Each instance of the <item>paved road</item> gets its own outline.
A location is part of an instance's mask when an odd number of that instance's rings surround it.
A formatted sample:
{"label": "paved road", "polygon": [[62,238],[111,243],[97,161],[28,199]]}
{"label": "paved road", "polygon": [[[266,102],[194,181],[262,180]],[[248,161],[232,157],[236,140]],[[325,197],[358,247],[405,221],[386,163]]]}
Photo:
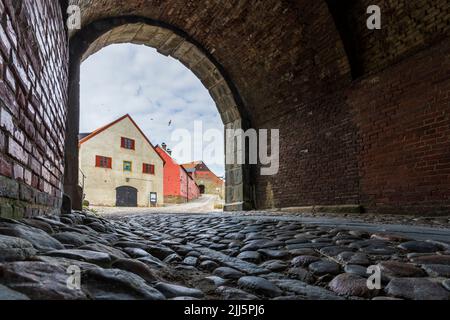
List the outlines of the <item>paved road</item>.
{"label": "paved road", "polygon": [[[21,222],[0,221],[0,237],[6,263],[0,262],[0,298],[73,300],[98,299],[199,299],[255,300],[259,299],[300,300],[372,299],[450,300],[450,244],[440,241],[413,241],[390,234],[389,228],[429,240],[445,237],[447,230],[391,224],[384,226],[346,219],[315,218],[292,216],[272,216],[268,213],[242,213],[176,214],[164,213],[136,214],[135,208],[131,214],[116,215],[106,219],[86,213],[75,212],[57,217],[39,217]],[[67,288],[67,268],[75,265],[83,271],[81,291]],[[378,270],[380,285],[376,291],[368,284],[369,266]],[[191,205],[196,209],[211,201],[207,197]],[[10,237],[21,234],[23,239]]]}
{"label": "paved road", "polygon": [[218,197],[214,195],[204,195],[198,199],[185,204],[173,205],[161,208],[118,208],[96,207],[92,208],[99,214],[106,217],[127,217],[147,215],[189,215],[197,216],[200,215],[211,215],[215,217],[231,217],[243,220],[262,220],[289,221],[324,227],[335,227],[347,230],[353,230],[377,233],[387,233],[405,237],[417,240],[427,240],[442,241],[450,243],[450,224],[446,227],[433,227],[407,224],[403,224],[391,219],[381,219],[383,223],[379,220],[361,219],[357,217],[351,218],[321,217],[312,217],[308,216],[294,215],[287,213],[281,215],[270,212],[265,212],[225,213],[221,210],[214,210],[214,204],[218,201]]}
{"label": "paved road", "polygon": [[354,230],[377,233],[384,233],[396,235],[418,240],[429,240],[442,241],[450,243],[450,228],[436,228],[419,226],[396,224],[379,224],[363,222],[356,219],[355,220],[334,218],[310,218],[283,216],[285,217],[270,217],[263,215],[252,216],[243,217],[240,219],[255,219],[253,220],[268,219],[278,221],[291,221],[306,224],[324,227],[334,227],[349,230]]}
{"label": "paved road", "polygon": [[91,207],[95,212],[103,216],[112,216],[135,215],[166,213],[176,214],[185,213],[196,213],[200,214],[205,213],[219,213],[223,211],[219,210],[215,210],[214,207],[215,203],[219,202],[218,196],[214,195],[203,195],[198,199],[184,204],[176,205],[169,205],[165,207],[153,208],[122,208],[100,207]]}

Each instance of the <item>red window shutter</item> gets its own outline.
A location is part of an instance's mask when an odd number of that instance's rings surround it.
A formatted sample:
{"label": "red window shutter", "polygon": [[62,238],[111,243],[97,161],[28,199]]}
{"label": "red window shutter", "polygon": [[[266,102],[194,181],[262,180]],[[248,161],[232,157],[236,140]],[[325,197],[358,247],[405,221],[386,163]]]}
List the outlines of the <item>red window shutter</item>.
{"label": "red window shutter", "polygon": [[96,156],[96,165],[95,163],[96,167],[100,167],[101,165],[101,157],[100,156]]}
{"label": "red window shutter", "polygon": [[154,165],[149,164],[145,164],[144,162],[143,167],[143,173],[148,174],[150,174],[154,175],[155,173],[155,169]]}
{"label": "red window shutter", "polygon": [[108,158],[107,164],[108,162],[108,168],[111,169],[112,169],[112,158]]}
{"label": "red window shutter", "polygon": [[131,149],[134,150],[135,150],[135,140],[130,140],[132,141],[132,145]]}
{"label": "red window shutter", "polygon": [[125,138],[122,137],[121,140],[121,148],[125,148]]}

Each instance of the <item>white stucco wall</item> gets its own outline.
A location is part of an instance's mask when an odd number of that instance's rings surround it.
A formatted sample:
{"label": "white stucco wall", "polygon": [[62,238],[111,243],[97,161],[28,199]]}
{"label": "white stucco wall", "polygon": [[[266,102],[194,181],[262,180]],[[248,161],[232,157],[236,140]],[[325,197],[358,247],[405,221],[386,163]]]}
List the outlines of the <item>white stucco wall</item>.
{"label": "white stucco wall", "polygon": [[[116,188],[123,186],[135,187],[138,191],[138,206],[142,207],[146,207],[150,205],[150,193],[155,191],[158,195],[158,205],[163,205],[164,198],[163,189],[163,167],[164,163],[157,153],[149,144],[142,135],[128,117],[102,132],[81,144],[79,152],[80,168],[86,177],[85,184],[85,190],[86,198],[91,205],[102,206],[116,206]],[[112,169],[96,168],[96,156],[112,157]],[[128,150],[121,147],[121,137],[123,137],[135,140],[135,150]],[[143,163],[146,163],[155,165],[155,175],[143,174],[142,169]],[[131,161],[133,164],[133,170],[131,173],[123,171],[123,161]]]}

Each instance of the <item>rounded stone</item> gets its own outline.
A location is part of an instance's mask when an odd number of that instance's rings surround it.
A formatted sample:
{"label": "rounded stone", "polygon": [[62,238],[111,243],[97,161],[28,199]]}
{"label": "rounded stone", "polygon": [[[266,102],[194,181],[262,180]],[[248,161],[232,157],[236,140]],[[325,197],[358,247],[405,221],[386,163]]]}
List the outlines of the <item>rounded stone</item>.
{"label": "rounded stone", "polygon": [[90,298],[100,300],[164,300],[165,296],[160,292],[147,284],[144,279],[137,275],[123,270],[115,269],[99,269],[93,269],[83,273],[82,282],[83,290],[87,293]]}
{"label": "rounded stone", "polygon": [[205,260],[207,261],[203,261],[199,266],[199,268],[203,270],[212,272],[213,271],[219,267],[219,266],[216,262],[209,260]]}
{"label": "rounded stone", "polygon": [[153,272],[147,265],[140,261],[131,259],[119,259],[112,264],[112,267],[118,269],[130,272],[135,274],[141,277],[148,282],[153,282],[157,280],[156,276]]}
{"label": "rounded stone", "polygon": [[263,278],[250,276],[248,277],[243,277],[239,279],[238,284],[242,289],[250,291],[258,295],[262,295],[272,298],[282,295],[282,291],[275,285],[271,282]]}
{"label": "rounded stone", "polygon": [[54,230],[51,225],[45,222],[34,219],[24,219],[26,220],[21,221],[29,226],[34,227],[40,229],[45,232],[49,234],[53,234],[54,232]]}
{"label": "rounded stone", "polygon": [[65,249],[64,248],[63,244],[40,229],[24,225],[18,224],[2,223],[0,226],[0,235],[15,237],[26,240],[32,244],[34,248],[42,252]]}
{"label": "rounded stone", "polygon": [[98,222],[93,222],[87,225],[87,226],[98,232],[103,233],[107,232],[106,231],[106,228],[102,223]]}
{"label": "rounded stone", "polygon": [[106,253],[92,251],[84,250],[60,250],[58,251],[47,252],[47,255],[53,257],[60,257],[69,259],[82,261],[106,267],[110,265],[112,261],[112,259],[110,255]]}
{"label": "rounded stone", "polygon": [[368,288],[367,281],[365,278],[352,274],[345,273],[337,276],[330,282],[329,286],[331,290],[340,295],[347,296],[353,296],[365,298],[371,298],[379,292],[376,290],[371,290]]}
{"label": "rounded stone", "polygon": [[307,270],[300,267],[295,267],[288,270],[288,276],[293,279],[294,279],[310,284],[314,283],[315,280],[312,274]]}
{"label": "rounded stone", "polygon": [[33,256],[37,253],[32,244],[28,241],[18,238],[8,236],[4,236],[0,235],[0,262],[5,262],[20,261],[25,260]]}
{"label": "rounded stone", "polygon": [[430,253],[439,251],[443,249],[442,247],[436,244],[431,243],[423,241],[411,241],[400,244],[399,247],[400,248],[409,252],[420,253]]}
{"label": "rounded stone", "polygon": [[263,256],[268,259],[279,259],[281,260],[288,259],[290,255],[289,252],[282,250],[273,250],[265,249],[261,249],[257,251]]}
{"label": "rounded stone", "polygon": [[228,281],[222,278],[215,276],[209,276],[211,277],[207,277],[200,280],[196,283],[196,287],[203,291],[203,292],[210,293],[215,291],[218,287],[226,285]]}
{"label": "rounded stone", "polygon": [[186,257],[183,261],[183,264],[190,266],[191,266],[195,267],[198,263],[198,258],[193,256],[188,256],[190,257]]}
{"label": "rounded stone", "polygon": [[74,232],[61,232],[63,233],[58,233],[53,235],[54,238],[60,242],[65,245],[72,245],[77,248],[86,245],[88,237],[87,237],[82,234]]}
{"label": "rounded stone", "polygon": [[339,274],[341,270],[340,265],[334,262],[328,261],[319,261],[313,263],[309,265],[309,270],[313,272],[316,275],[324,275],[328,274],[335,275]]}
{"label": "rounded stone", "polygon": [[389,284],[386,288],[386,292],[390,295],[399,298],[414,300],[450,300],[450,292],[444,289],[444,287],[437,283],[433,282],[428,279],[424,278],[394,278]]}
{"label": "rounded stone", "polygon": [[148,252],[140,248],[134,248],[128,247],[123,249],[127,255],[137,259],[140,258],[151,256]]}
{"label": "rounded stone", "polygon": [[435,264],[446,265],[450,265],[450,255],[435,255],[431,256],[425,256],[413,258],[412,257],[411,261],[418,264]]}
{"label": "rounded stone", "polygon": [[150,255],[144,257],[138,258],[138,260],[144,263],[151,268],[162,269],[167,269],[167,265],[165,263],[158,259]]}
{"label": "rounded stone", "polygon": [[163,260],[173,253],[175,253],[174,251],[167,247],[159,245],[149,245],[145,250],[153,256],[161,260]]}
{"label": "rounded stone", "polygon": [[0,301],[12,301],[25,300],[29,300],[29,298],[25,295],[19,292],[13,290],[7,287],[0,284]]}
{"label": "rounded stone", "polygon": [[371,239],[377,240],[388,241],[398,242],[401,241],[405,241],[409,240],[405,238],[397,235],[376,233],[378,234],[375,234],[371,235]]}
{"label": "rounded stone", "polygon": [[92,251],[108,253],[112,258],[116,260],[119,259],[126,259],[130,258],[130,256],[121,250],[118,249],[113,247],[97,243],[93,244],[89,244],[81,247],[78,249]]}
{"label": "rounded stone", "polygon": [[204,296],[203,292],[197,289],[194,289],[181,286],[172,284],[164,283],[159,283],[155,285],[155,289],[156,289],[162,293],[167,298],[186,297],[203,298]]}
{"label": "rounded stone", "polygon": [[367,273],[368,269],[367,268],[359,265],[347,265],[344,267],[344,271],[349,274],[353,274],[358,276],[367,278],[370,275]]}
{"label": "rounded stone", "polygon": [[335,246],[331,246],[320,249],[322,250],[319,251],[324,255],[333,257],[339,255],[340,253],[349,251],[349,248],[347,247]]}
{"label": "rounded stone", "polygon": [[298,256],[306,255],[309,256],[318,256],[318,253],[312,249],[294,249],[289,251],[288,251],[290,255],[295,256],[293,257]]}
{"label": "rounded stone", "polygon": [[337,259],[341,262],[346,264],[363,265],[367,266],[370,265],[370,261],[366,254],[361,253],[347,252],[343,252],[338,255]]}
{"label": "rounded stone", "polygon": [[259,263],[261,260],[261,254],[255,251],[246,251],[241,253],[236,257],[239,259],[252,263]]}
{"label": "rounded stone", "polygon": [[315,262],[320,261],[321,259],[315,256],[303,255],[305,256],[298,256],[292,259],[291,264],[294,267],[307,267],[311,264]]}
{"label": "rounded stone", "polygon": [[79,290],[73,290],[68,287],[67,282],[68,279],[67,268],[61,264],[54,263],[36,262],[17,262],[0,264],[0,268],[1,280],[3,284],[7,284],[8,288],[23,294],[33,300],[83,300],[87,299],[86,294]]}
{"label": "rounded stone", "polygon": [[172,254],[165,258],[163,262],[167,264],[176,264],[182,262],[182,258],[176,253]]}
{"label": "rounded stone", "polygon": [[233,288],[225,286],[221,286],[216,289],[215,293],[219,295],[225,300],[245,300],[254,301],[258,300],[258,297],[245,291],[235,288]]}
{"label": "rounded stone", "polygon": [[215,275],[221,277],[225,279],[237,280],[243,276],[245,275],[241,272],[235,269],[227,267],[220,267],[216,269],[215,269],[213,273]]}
{"label": "rounded stone", "polygon": [[280,272],[285,270],[288,268],[288,264],[286,262],[279,260],[271,260],[265,262],[260,265],[261,268],[266,269],[273,272]]}
{"label": "rounded stone", "polygon": [[385,276],[392,277],[421,277],[426,275],[423,270],[413,265],[406,263],[394,261],[387,261],[381,262],[378,266],[380,267],[381,271]]}
{"label": "rounded stone", "polygon": [[450,266],[446,265],[433,265],[429,264],[431,265],[423,265],[422,268],[426,271],[429,276],[439,278],[437,277],[450,278]]}

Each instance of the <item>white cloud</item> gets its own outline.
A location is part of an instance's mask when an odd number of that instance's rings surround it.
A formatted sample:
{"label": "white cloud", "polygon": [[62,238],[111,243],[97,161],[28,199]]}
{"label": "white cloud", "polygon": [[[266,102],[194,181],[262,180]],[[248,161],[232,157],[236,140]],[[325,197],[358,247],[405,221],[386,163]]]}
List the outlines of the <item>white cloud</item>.
{"label": "white cloud", "polygon": [[[186,129],[193,133],[194,129],[194,121],[199,120],[203,121],[204,130],[213,129],[223,130],[223,124],[214,102],[210,96],[207,90],[195,75],[177,60],[159,54],[155,49],[142,46],[126,44],[108,46],[92,56],[81,65],[81,113],[80,132],[90,132],[128,113],[131,115],[154,145],[164,142],[171,146],[170,136],[175,129]],[[217,164],[207,164],[220,176],[224,175],[224,162]],[[188,155],[182,159],[175,159],[181,163],[200,160]],[[223,140],[220,146],[223,154]],[[169,128],[169,121],[173,122]]]}

